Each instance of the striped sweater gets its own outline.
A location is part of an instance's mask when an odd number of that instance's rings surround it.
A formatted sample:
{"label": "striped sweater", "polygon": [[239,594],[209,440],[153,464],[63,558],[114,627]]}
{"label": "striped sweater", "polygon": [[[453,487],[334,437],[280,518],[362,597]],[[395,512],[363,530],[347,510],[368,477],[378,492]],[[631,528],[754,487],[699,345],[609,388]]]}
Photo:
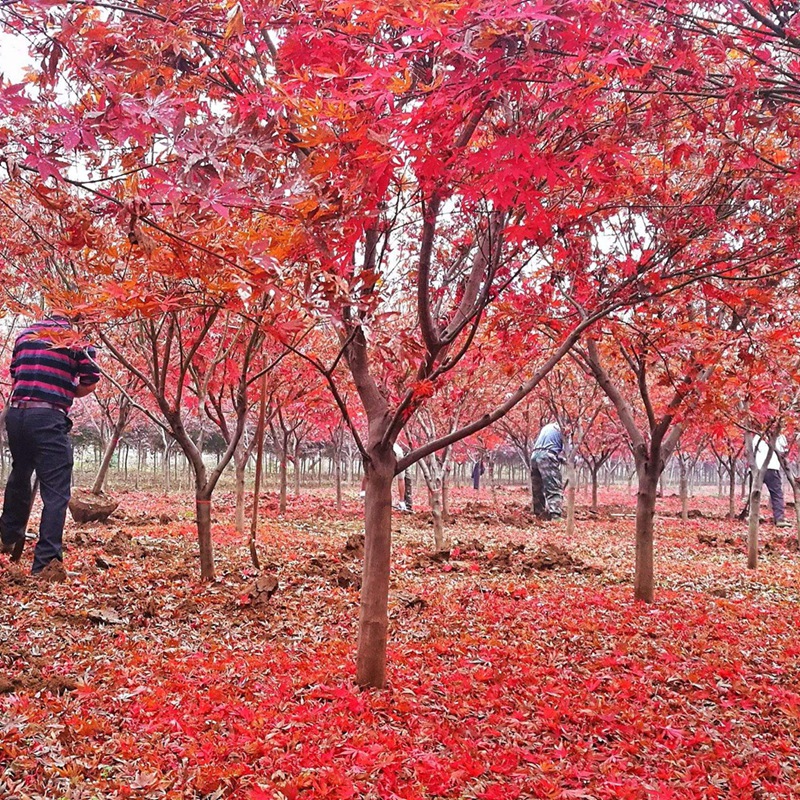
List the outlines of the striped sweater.
{"label": "striped sweater", "polygon": [[[76,383],[91,385],[99,381],[100,373],[95,361],[96,353],[93,347],[77,348],[68,346],[66,342],[75,335],[70,333],[69,322],[59,319],[37,322],[25,329],[16,339],[10,370],[13,381],[12,402],[30,400],[47,402],[68,410],[74,400]],[[62,346],[58,346],[59,339],[66,343]]]}

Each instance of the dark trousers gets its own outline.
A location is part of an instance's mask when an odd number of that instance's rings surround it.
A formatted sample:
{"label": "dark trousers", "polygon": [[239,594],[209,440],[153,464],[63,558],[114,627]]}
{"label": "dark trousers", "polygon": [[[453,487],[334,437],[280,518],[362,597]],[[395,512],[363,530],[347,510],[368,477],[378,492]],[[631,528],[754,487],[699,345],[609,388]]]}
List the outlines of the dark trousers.
{"label": "dark trousers", "polygon": [[767,487],[770,496],[773,518],[773,522],[777,523],[783,520],[785,512],[785,505],[780,471],[776,469],[767,469],[764,479],[764,482]]}
{"label": "dark trousers", "polygon": [[35,550],[32,572],[39,572],[53,559],[62,559],[62,546],[63,530],[70,496],[73,461],[72,445],[68,434],[73,424],[66,415],[54,409],[42,408],[9,408],[6,420],[8,442],[12,457],[12,469],[5,490],[3,510],[0,519],[0,535],[4,544],[12,544],[24,537],[32,503],[32,475],[35,470],[39,483],[43,503],[38,542]]}
{"label": "dark trousers", "polygon": [[531,470],[533,509],[536,516],[546,519],[557,518],[562,515],[563,501],[563,483],[560,460],[556,454],[549,451],[537,451],[533,456],[531,463]]}

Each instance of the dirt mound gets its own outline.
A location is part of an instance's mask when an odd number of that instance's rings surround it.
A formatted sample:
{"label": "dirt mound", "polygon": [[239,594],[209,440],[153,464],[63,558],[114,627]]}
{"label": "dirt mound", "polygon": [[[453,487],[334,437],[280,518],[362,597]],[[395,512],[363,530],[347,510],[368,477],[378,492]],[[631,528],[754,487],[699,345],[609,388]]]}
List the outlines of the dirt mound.
{"label": "dirt mound", "polygon": [[580,559],[576,558],[563,548],[552,543],[545,543],[537,552],[523,559],[523,567],[528,570],[543,571],[562,569],[579,572],[585,572],[593,574],[599,574],[603,571],[599,566],[587,564]]}
{"label": "dirt mound", "polygon": [[131,548],[132,538],[129,534],[122,530],[117,530],[111,538],[104,544],[104,548],[107,553],[114,555],[124,555]]}
{"label": "dirt mound", "polygon": [[537,519],[529,507],[516,503],[489,504],[478,501],[467,501],[455,518],[467,519],[472,521],[489,525],[498,524],[514,527],[525,528],[535,523]]}
{"label": "dirt mound", "polygon": [[81,524],[97,521],[102,523],[119,507],[119,501],[112,497],[103,493],[95,494],[87,489],[74,489],[69,504],[69,510],[75,522]]}
{"label": "dirt mound", "polygon": [[[587,518],[598,519],[610,519],[631,518],[635,518],[635,508],[631,505],[615,504],[600,505],[595,513],[590,509],[586,512]],[[577,515],[582,517],[582,514]]]}
{"label": "dirt mound", "polygon": [[342,566],[338,571],[336,577],[336,581],[339,586],[343,588],[352,587],[358,589],[361,587],[361,575],[350,568],[346,566]]}
{"label": "dirt mound", "polygon": [[703,531],[697,533],[698,543],[713,547],[717,547],[721,545],[733,545],[737,543],[734,537],[728,534],[720,534],[716,532],[701,532]]}
{"label": "dirt mound", "polygon": [[115,531],[114,535],[103,545],[105,551],[109,554],[119,556],[130,555],[136,558],[144,558],[147,554],[145,550],[140,543],[132,538],[130,534],[121,529]]}
{"label": "dirt mound", "polygon": [[12,564],[7,567],[5,571],[5,576],[9,583],[19,585],[27,584],[28,574],[18,567]]}
{"label": "dirt mound", "polygon": [[62,583],[66,581],[67,575],[62,562],[57,559],[53,559],[39,572],[35,576],[38,580],[55,583]]}
{"label": "dirt mound", "polygon": [[361,533],[350,535],[347,540],[343,549],[343,554],[348,557],[359,558],[363,557],[365,542],[365,534]]}
{"label": "dirt mound", "polygon": [[43,690],[58,695],[75,690],[78,686],[78,681],[70,676],[54,675],[45,677],[37,669],[29,673],[11,676],[0,674],[0,694],[5,694],[25,692],[37,693]]}
{"label": "dirt mound", "polygon": [[457,516],[463,518],[465,517],[476,522],[496,523],[498,520],[496,509],[489,505],[478,501],[467,501]]}
{"label": "dirt mound", "polygon": [[457,542],[452,551],[444,551],[437,553],[420,554],[411,564],[412,569],[427,569],[444,562],[442,569],[448,572],[458,572],[467,569],[474,570],[475,564],[492,571],[523,573],[536,572],[561,569],[592,574],[602,574],[603,568],[594,564],[588,564],[572,555],[563,548],[551,543],[546,543],[536,552],[525,555],[525,544],[490,541],[484,542],[474,540],[467,543]]}
{"label": "dirt mound", "polygon": [[269,599],[273,596],[279,587],[279,583],[276,577],[271,575],[262,575],[249,587],[245,595],[249,605],[253,607],[263,606],[268,603]]}

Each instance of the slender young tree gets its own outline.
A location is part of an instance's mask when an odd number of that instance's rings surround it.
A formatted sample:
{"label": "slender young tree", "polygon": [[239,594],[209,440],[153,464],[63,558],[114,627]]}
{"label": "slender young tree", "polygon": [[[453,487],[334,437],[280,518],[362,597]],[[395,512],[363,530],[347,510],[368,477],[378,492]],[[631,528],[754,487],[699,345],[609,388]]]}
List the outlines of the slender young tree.
{"label": "slender young tree", "polygon": [[[136,378],[152,398],[157,413],[141,408],[155,424],[175,440],[191,465],[195,487],[195,508],[200,561],[201,580],[213,580],[215,576],[211,530],[211,508],[213,493],[223,472],[232,458],[244,430],[249,405],[248,388],[256,373],[256,359],[263,336],[260,325],[223,312],[220,303],[199,309],[191,306],[165,312],[158,318],[135,318],[125,323],[99,328],[99,335],[109,354]],[[205,461],[201,438],[194,440],[189,432],[190,420],[199,420],[198,397],[208,402],[208,388],[212,381],[230,381],[235,428],[230,432],[224,414],[214,420],[228,433],[226,449],[216,466],[209,468]],[[235,370],[231,370],[233,352],[238,356]]]}

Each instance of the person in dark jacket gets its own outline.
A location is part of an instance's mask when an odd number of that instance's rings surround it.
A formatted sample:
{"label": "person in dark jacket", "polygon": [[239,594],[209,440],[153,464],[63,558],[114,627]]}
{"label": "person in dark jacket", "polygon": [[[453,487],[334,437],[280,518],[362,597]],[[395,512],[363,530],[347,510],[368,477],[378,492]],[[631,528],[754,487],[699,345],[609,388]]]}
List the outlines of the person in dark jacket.
{"label": "person in dark jacket", "polygon": [[531,463],[532,492],[534,514],[543,519],[561,518],[563,505],[563,479],[561,469],[561,460],[564,444],[563,437],[558,422],[554,422],[544,425],[538,435],[534,445]]}
{"label": "person in dark jacket", "polygon": [[61,561],[63,531],[71,490],[73,458],[69,432],[73,424],[68,415],[74,399],[93,393],[100,376],[93,347],[76,345],[78,335],[66,316],[55,314],[26,328],[16,339],[10,369],[13,385],[6,421],[7,438],[12,458],[12,467],[6,487],[0,525],[0,552],[12,555],[12,560],[20,560],[24,546],[26,529],[33,498],[31,481],[34,471],[38,477],[43,505],[38,542],[35,549],[32,574],[40,573],[52,560]]}
{"label": "person in dark jacket", "polygon": [[479,459],[474,464],[472,470],[472,477],[473,489],[478,492],[480,488],[480,481],[481,477],[485,472],[485,468],[483,459]]}

